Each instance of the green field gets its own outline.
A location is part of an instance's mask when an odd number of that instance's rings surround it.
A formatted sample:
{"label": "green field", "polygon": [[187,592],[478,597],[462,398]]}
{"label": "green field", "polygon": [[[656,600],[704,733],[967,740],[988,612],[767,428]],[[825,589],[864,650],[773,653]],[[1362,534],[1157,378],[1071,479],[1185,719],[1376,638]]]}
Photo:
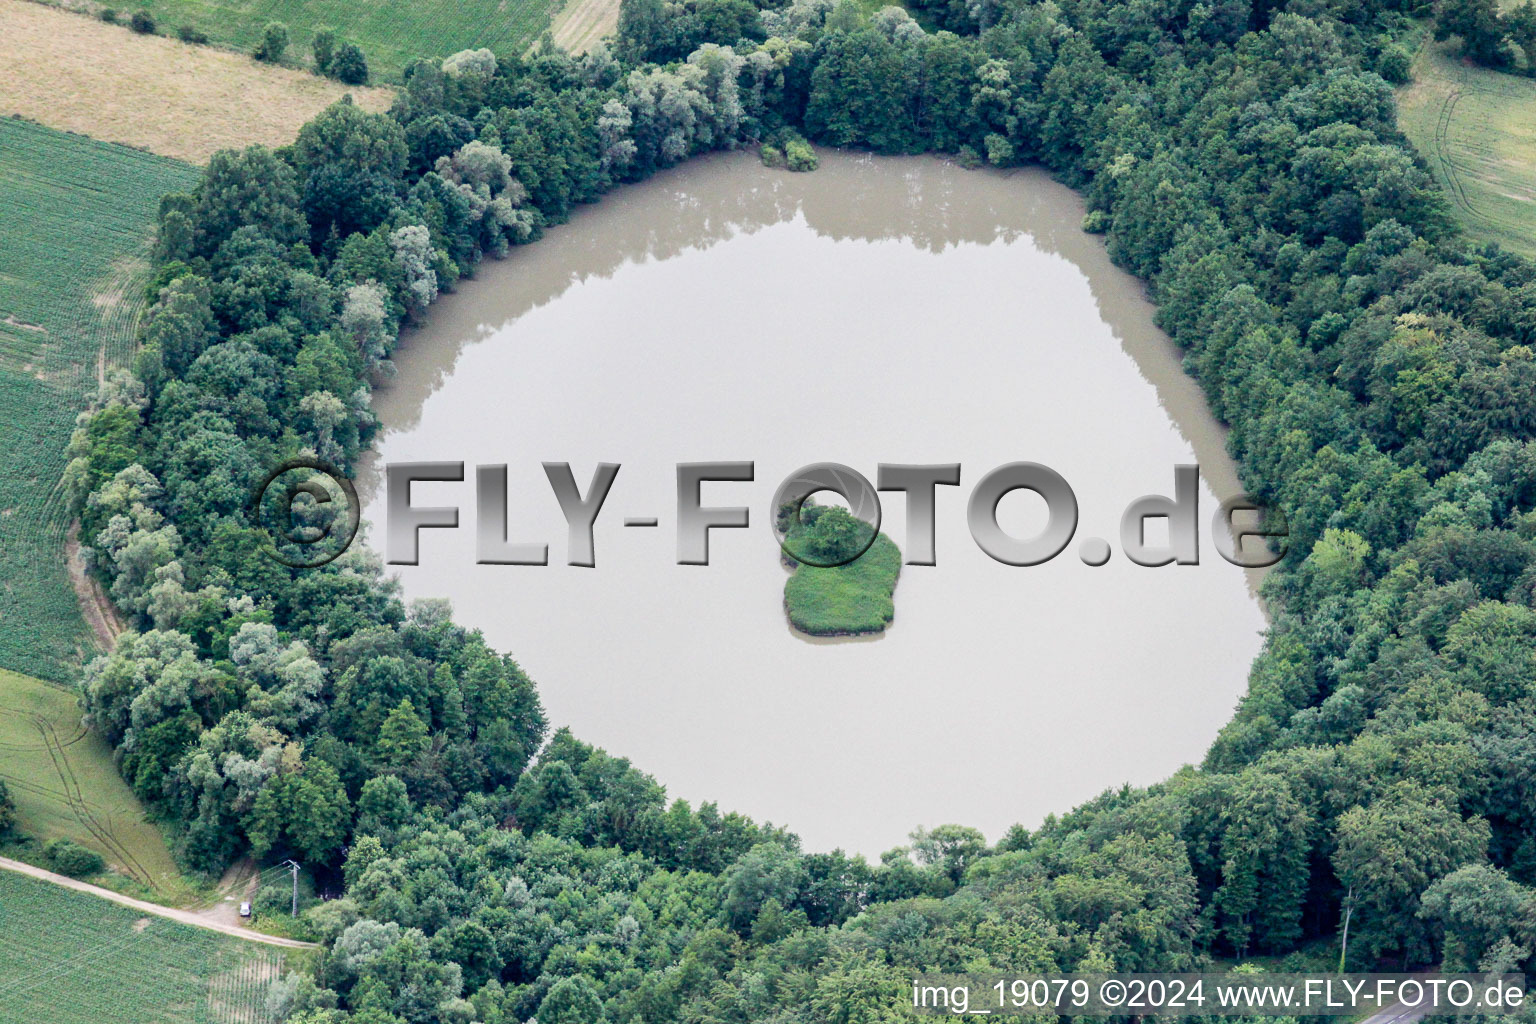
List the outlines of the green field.
{"label": "green field", "polygon": [[1413,66],[1414,82],[1398,91],[1400,126],[1428,162],[1462,226],[1473,239],[1496,242],[1512,250],[1536,257],[1536,80],[1468,65],[1454,55],[1454,43],[1436,44],[1427,37]]}
{"label": "green field", "polygon": [[[316,27],[328,26],[363,48],[373,79],[397,83],[405,64],[418,57],[442,57],[464,49],[486,47],[498,53],[522,52],[548,27],[564,0],[375,0],[362,4],[349,0],[147,0],[141,5],[153,14],[161,32],[174,33],[179,26],[192,25],[206,34],[213,43],[249,52],[256,44],[266,24],[275,21],[286,23],[290,33],[289,61],[309,65],[309,44]],[[129,4],[122,10],[137,9],[140,4]]]}
{"label": "green field", "polygon": [[259,1024],[271,1020],[264,1007],[269,981],[285,972],[282,952],[139,912],[83,893],[0,869],[0,1024]]}
{"label": "green field", "polygon": [[160,196],[191,187],[197,172],[190,166],[123,147],[96,142],[15,119],[0,119],[0,417],[7,441],[0,452],[0,666],[56,680],[64,679],[91,649],[65,569],[64,549],[67,521],[60,490],[65,451],[76,415],[94,392],[100,369],[126,361],[131,351],[147,265],[147,249]]}
{"label": "green field", "polygon": [[99,852],[114,869],[164,898],[184,898],[189,891],[157,827],[145,820],[143,807],[119,774],[106,741],[82,728],[75,694],[41,681],[0,670],[0,775],[16,801],[20,831],[44,841],[65,836]]}

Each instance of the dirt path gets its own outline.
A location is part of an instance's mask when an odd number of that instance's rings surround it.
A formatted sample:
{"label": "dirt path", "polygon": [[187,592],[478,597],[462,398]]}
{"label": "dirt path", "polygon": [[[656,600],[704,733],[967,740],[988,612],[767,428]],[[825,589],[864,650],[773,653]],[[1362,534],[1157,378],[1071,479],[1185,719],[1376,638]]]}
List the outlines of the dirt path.
{"label": "dirt path", "polygon": [[205,922],[242,928],[239,912],[239,902],[253,900],[260,884],[260,871],[248,855],[231,864],[219,881],[218,890],[222,894],[217,902],[206,908],[195,911]]}
{"label": "dirt path", "polygon": [[66,550],[68,573],[84,618],[99,649],[107,653],[114,649],[117,637],[126,629],[114,608],[96,581],[87,574],[79,540],[79,522],[71,523],[66,540]]}
{"label": "dirt path", "polygon": [[129,897],[7,858],[0,857],[0,869],[9,870],[78,891],[85,892],[143,912],[249,941],[287,948],[318,948],[317,944],[262,934],[241,926],[212,919],[211,913],[173,909]]}

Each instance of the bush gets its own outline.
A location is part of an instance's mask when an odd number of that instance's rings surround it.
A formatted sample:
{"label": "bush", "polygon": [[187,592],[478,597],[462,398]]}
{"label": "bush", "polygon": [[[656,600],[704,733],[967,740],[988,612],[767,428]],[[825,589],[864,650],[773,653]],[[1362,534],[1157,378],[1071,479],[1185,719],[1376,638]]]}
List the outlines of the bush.
{"label": "bush", "polygon": [[[293,904],[293,885],[285,871],[277,881],[261,886],[251,898],[253,914],[258,917],[291,919]],[[299,881],[298,903],[301,913],[316,903],[312,881],[308,875],[301,873]]]}
{"label": "bush", "polygon": [[102,8],[98,14],[98,18],[102,21],[109,24],[116,24],[118,20],[118,11],[114,8]]}
{"label": "bush", "polygon": [[51,867],[57,872],[73,878],[81,878],[100,874],[105,871],[105,863],[98,854],[68,839],[51,840],[46,844],[44,852]]}
{"label": "bush", "polygon": [[819,165],[819,160],[813,148],[802,138],[793,138],[786,141],[784,151],[788,169],[793,172],[805,172],[814,171]]}
{"label": "bush", "polygon": [[336,55],[337,38],[334,30],[323,26],[316,29],[311,44],[311,50],[316,71],[322,74],[329,74]]}
{"label": "bush", "polygon": [[141,34],[154,34],[156,30],[156,24],[152,15],[146,10],[141,9],[134,12],[130,20],[130,26],[134,32]]}
{"label": "bush", "polygon": [[0,837],[7,835],[15,825],[15,804],[4,781],[0,779]]}
{"label": "bush", "polygon": [[353,85],[362,85],[368,83],[369,73],[363,50],[356,44],[349,42],[343,44],[338,50],[330,65],[330,75],[343,83]]}
{"label": "bush", "polygon": [[257,916],[273,915],[290,916],[292,901],[292,890],[290,884],[262,886],[251,901],[253,913]]}
{"label": "bush", "polygon": [[792,171],[808,171],[815,170],[819,162],[814,150],[800,134],[787,127],[771,134],[760,148],[759,154],[765,166],[776,168],[786,168]]}
{"label": "bush", "polygon": [[1393,44],[1384,48],[1377,59],[1375,70],[1386,81],[1395,85],[1405,84],[1411,80],[1412,55],[1401,46]]}
{"label": "bush", "polygon": [[253,51],[253,57],[260,62],[277,63],[281,61],[289,43],[289,33],[286,25],[281,22],[271,22],[266,25],[259,41]]}
{"label": "bush", "polygon": [[191,44],[207,44],[209,40],[207,35],[191,25],[183,25],[178,27],[176,34],[181,41]]}

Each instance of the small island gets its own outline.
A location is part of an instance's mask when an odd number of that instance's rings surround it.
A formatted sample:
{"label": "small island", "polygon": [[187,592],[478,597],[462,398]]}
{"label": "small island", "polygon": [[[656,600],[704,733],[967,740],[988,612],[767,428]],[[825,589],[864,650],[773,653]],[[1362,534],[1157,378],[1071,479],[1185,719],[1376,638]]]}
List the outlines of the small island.
{"label": "small island", "polygon": [[[785,537],[783,561],[794,570],[785,585],[784,602],[787,616],[794,629],[813,636],[856,636],[882,633],[894,617],[893,593],[900,573],[902,557],[897,545],[882,532],[869,545],[870,526],[841,507],[816,504],[807,498],[797,518],[791,505],[779,510],[779,527]],[[837,562],[868,544],[867,550],[847,564],[820,566],[813,563]]]}

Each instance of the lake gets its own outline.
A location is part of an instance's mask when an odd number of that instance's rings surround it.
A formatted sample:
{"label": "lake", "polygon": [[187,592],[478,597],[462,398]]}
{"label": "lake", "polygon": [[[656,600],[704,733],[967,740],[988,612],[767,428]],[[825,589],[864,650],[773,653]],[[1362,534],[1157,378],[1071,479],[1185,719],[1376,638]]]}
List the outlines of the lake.
{"label": "lake", "polygon": [[[397,566],[406,598],[449,598],[459,621],[515,657],[537,683],[551,722],[636,763],[679,797],[791,826],[813,851],[838,847],[876,857],[920,825],[967,823],[995,841],[1011,823],[1036,824],[1112,786],[1153,783],[1202,755],[1239,698],[1266,624],[1255,578],[1217,557],[1209,525],[1219,500],[1240,491],[1222,436],[1136,281],[1110,264],[1100,238],[1081,232],[1081,199],[1039,171],[970,171],[928,158],[877,158],[823,151],[820,171],[801,175],[767,169],[747,153],[704,158],[616,193],[462,283],[396,351],[397,375],[374,395],[382,427],[375,462],[464,461],[466,482],[415,485],[414,504],[459,506],[460,530],[422,530],[419,566]],[[937,488],[936,565],[903,567],[892,626],[877,639],[811,641],[789,629],[781,606],[784,578],[768,508],[780,480],[815,462],[842,462],[874,481],[879,463],[961,463],[961,486]],[[1045,464],[1071,483],[1081,512],[1076,538],[1045,565],[1015,568],[987,557],[965,527],[970,489],[991,469],[1014,460]],[[1118,548],[1120,512],[1141,494],[1173,494],[1175,465],[1200,464],[1200,565],[1134,566]],[[704,505],[750,507],[751,528],[710,531],[710,566],[676,565],[676,463],[752,460],[755,480],[704,484]],[[549,566],[475,565],[474,464],[507,464],[510,540],[549,543]],[[596,567],[567,566],[566,524],[540,463],[567,461],[584,493],[599,461],[622,465],[596,523]],[[1024,538],[1044,524],[1043,501],[1020,490],[999,502],[999,525]],[[907,551],[903,495],[885,494],[883,530]],[[360,480],[367,520],[383,524],[382,489],[371,467]],[[1107,565],[1091,568],[1077,554],[1084,538],[1109,538],[1117,549]],[[625,528],[625,517],[657,517],[658,528]]]}

